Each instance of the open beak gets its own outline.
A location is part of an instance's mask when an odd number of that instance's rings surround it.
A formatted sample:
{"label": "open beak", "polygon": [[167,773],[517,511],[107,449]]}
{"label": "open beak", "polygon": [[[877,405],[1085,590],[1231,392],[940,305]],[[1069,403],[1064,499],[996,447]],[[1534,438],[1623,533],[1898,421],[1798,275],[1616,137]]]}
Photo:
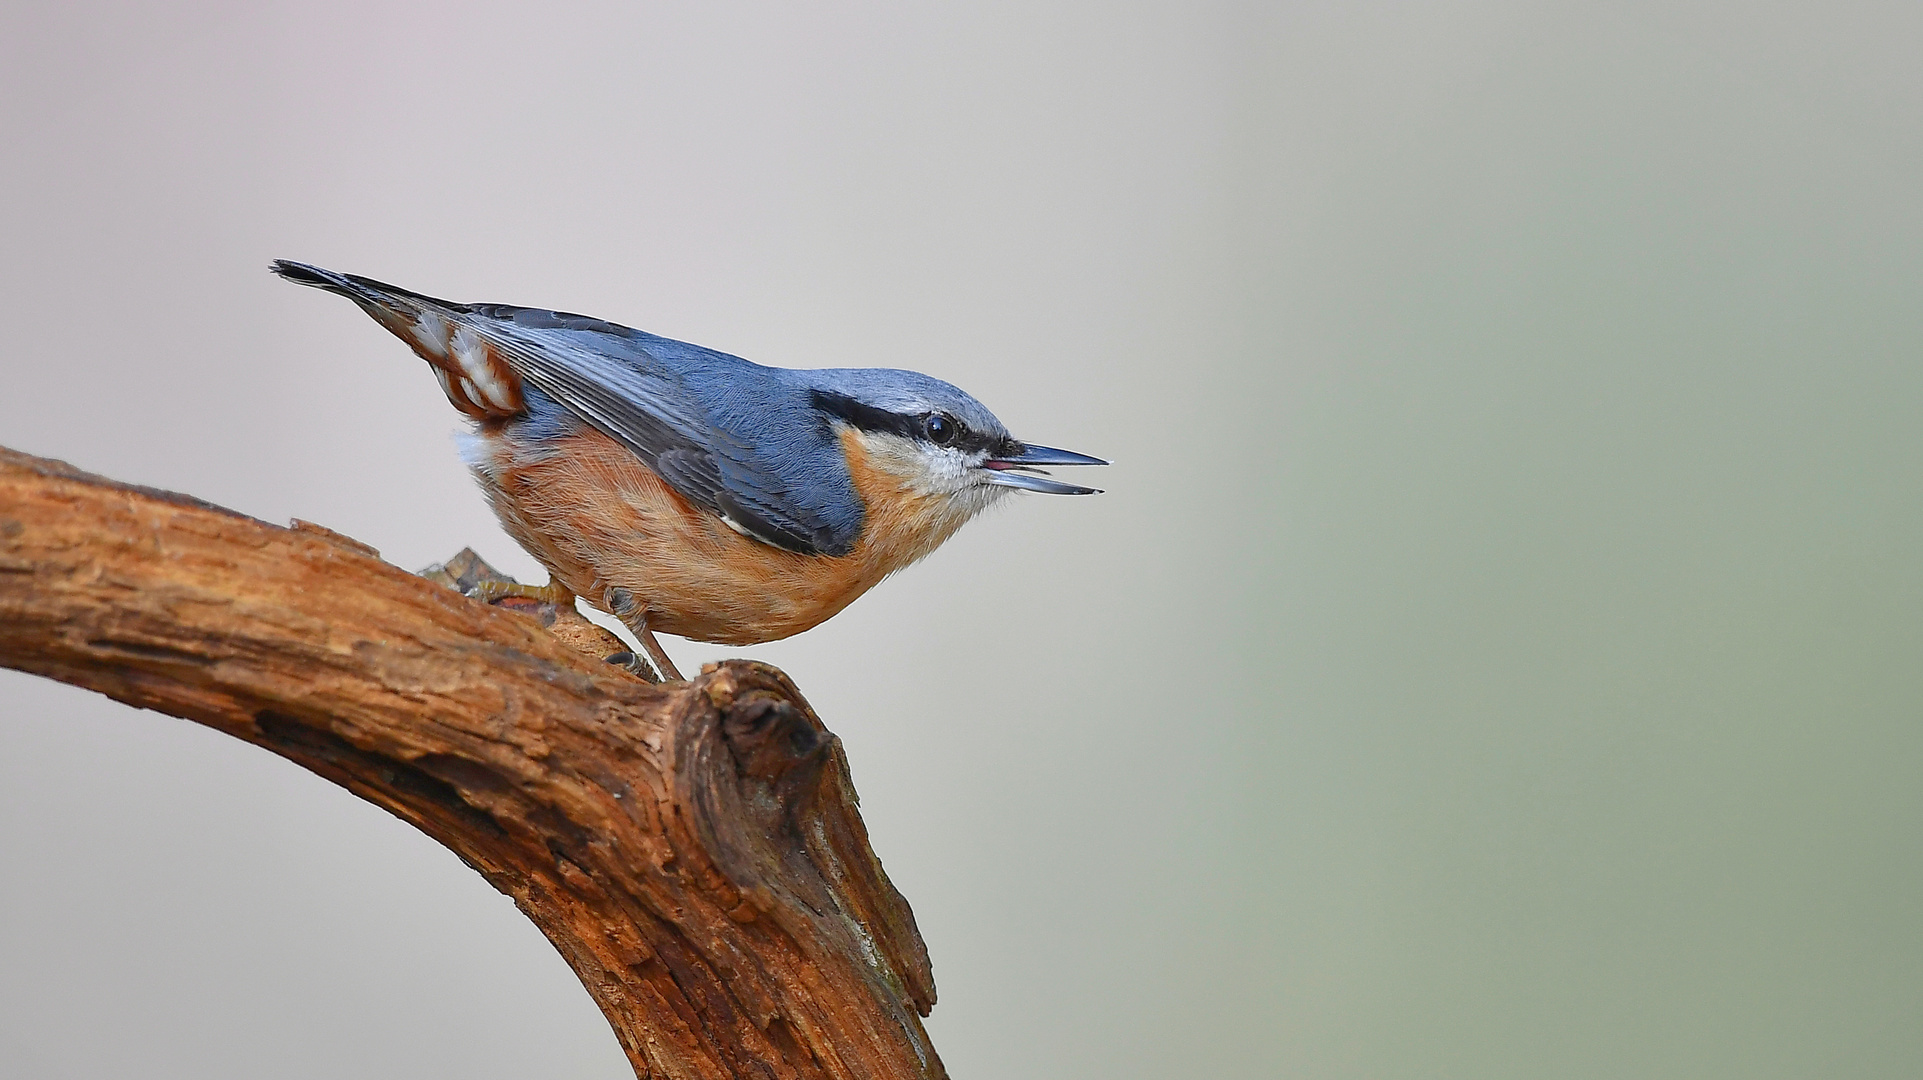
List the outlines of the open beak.
{"label": "open beak", "polygon": [[993,458],[983,462],[981,467],[989,472],[988,480],[990,484],[1050,494],[1083,495],[1101,493],[1099,489],[1064,483],[1033,472],[1042,466],[1109,465],[1106,460],[1059,449],[1025,444],[1019,454]]}

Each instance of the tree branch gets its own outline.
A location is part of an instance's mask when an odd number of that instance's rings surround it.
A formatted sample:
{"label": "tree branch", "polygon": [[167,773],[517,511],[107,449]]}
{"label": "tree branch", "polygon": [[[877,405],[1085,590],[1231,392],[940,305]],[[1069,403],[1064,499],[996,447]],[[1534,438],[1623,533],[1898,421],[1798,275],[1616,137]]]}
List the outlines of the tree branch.
{"label": "tree branch", "polygon": [[367,547],[313,526],[277,527],[184,496],[112,482],[55,462],[0,449],[0,663],[214,727],[285,757],[403,818],[461,856],[542,928],[602,1008],[640,1077],[939,1078],[946,1075],[919,1021],[935,1001],[931,971],[911,913],[871,852],[841,746],[779,670],[745,661],[712,666],[692,682],[655,687],[564,643],[529,616],[488,606],[378,560]]}

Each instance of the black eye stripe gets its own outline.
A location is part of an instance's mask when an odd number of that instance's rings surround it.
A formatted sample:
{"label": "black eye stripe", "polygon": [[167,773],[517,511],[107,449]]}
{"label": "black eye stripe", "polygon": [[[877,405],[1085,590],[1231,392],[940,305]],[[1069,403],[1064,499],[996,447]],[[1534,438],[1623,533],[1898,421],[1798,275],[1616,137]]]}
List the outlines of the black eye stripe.
{"label": "black eye stripe", "polygon": [[921,437],[919,416],[898,414],[872,407],[846,396],[814,389],[811,393],[811,402],[815,408],[828,415],[841,420],[860,430],[895,434],[915,440]]}
{"label": "black eye stripe", "polygon": [[[811,402],[815,408],[860,430],[893,434],[917,441],[973,452],[992,451],[1007,442],[1005,438],[976,431],[948,414],[913,413],[904,415],[873,407],[846,396],[814,389],[811,393]],[[926,424],[937,415],[953,426],[954,434],[946,443],[933,438]]]}

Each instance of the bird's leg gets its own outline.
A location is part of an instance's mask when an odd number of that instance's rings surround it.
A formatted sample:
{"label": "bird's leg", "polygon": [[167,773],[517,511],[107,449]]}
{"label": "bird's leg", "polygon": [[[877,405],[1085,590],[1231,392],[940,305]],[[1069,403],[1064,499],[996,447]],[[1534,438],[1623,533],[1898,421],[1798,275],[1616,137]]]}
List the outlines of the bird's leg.
{"label": "bird's leg", "polygon": [[669,681],[684,681],[683,677],[657,641],[647,625],[647,612],[645,606],[637,603],[629,590],[617,586],[607,590],[604,596],[609,611],[634,633],[658,671]]}

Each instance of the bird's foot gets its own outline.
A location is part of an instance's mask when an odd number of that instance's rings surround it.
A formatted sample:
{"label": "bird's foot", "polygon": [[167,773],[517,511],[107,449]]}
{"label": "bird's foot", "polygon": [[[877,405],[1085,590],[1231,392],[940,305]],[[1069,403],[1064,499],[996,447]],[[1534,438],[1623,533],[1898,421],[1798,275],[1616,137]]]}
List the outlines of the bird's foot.
{"label": "bird's foot", "polygon": [[498,580],[483,580],[476,583],[469,595],[488,604],[495,604],[506,599],[529,599],[562,607],[572,607],[575,598],[573,592],[552,578],[547,586],[536,586],[517,582]]}
{"label": "bird's foot", "polygon": [[554,580],[546,586],[523,585],[497,572],[469,548],[444,563],[425,568],[420,575],[471,597],[534,619],[563,643],[576,650],[612,663],[651,684],[663,681],[645,659],[628,650],[624,642],[608,630],[586,619],[576,608],[574,594]]}

